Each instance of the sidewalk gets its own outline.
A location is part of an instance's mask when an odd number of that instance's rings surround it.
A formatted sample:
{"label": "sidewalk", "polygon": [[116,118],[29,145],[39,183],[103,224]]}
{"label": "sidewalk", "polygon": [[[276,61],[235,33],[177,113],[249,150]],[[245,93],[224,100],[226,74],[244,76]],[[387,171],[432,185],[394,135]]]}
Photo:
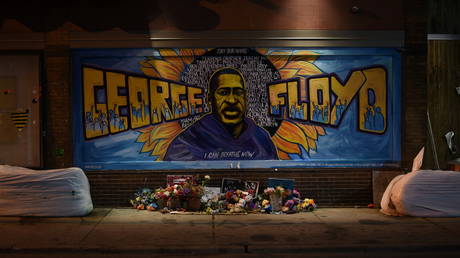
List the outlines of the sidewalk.
{"label": "sidewalk", "polygon": [[253,214],[245,215],[194,215],[168,214],[130,209],[113,209],[97,208],[88,217],[63,218],[0,217],[0,257],[105,257],[198,256],[272,256],[361,257],[415,256],[430,257],[460,257],[460,218],[431,218],[391,217],[381,214],[377,209],[357,208],[320,208],[313,212],[288,215]]}

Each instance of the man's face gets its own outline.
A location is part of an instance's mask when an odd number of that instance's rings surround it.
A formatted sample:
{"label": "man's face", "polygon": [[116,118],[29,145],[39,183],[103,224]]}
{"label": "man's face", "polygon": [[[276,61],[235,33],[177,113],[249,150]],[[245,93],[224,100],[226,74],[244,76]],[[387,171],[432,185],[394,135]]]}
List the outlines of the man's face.
{"label": "man's face", "polygon": [[221,74],[218,78],[218,86],[214,93],[214,101],[213,105],[214,111],[220,121],[225,124],[230,125],[236,125],[242,122],[243,120],[246,107],[245,98],[245,91],[243,85],[242,79],[239,75],[233,74]]}

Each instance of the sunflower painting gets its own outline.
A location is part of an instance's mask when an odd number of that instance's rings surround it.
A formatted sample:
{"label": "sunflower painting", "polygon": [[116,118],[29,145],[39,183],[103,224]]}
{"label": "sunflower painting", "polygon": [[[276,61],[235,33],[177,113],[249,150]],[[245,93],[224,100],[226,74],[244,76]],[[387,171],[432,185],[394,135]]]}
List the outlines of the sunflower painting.
{"label": "sunflower painting", "polygon": [[[295,156],[301,157],[303,153],[308,153],[312,150],[317,151],[317,138],[326,134],[324,127],[293,121],[285,120],[280,122],[278,127],[275,132],[271,137],[276,147],[279,159],[288,160]],[[139,63],[144,74],[154,77],[159,77],[175,81],[180,81],[183,73],[187,72],[189,66],[199,57],[205,54],[209,50],[203,49],[159,49],[159,55],[156,57],[149,57]],[[279,74],[280,79],[289,79],[297,77],[302,77],[322,74],[321,70],[314,65],[317,54],[310,51],[295,50],[287,51],[271,51],[268,49],[257,49],[256,51],[270,62]],[[163,160],[166,153],[167,147],[176,136],[182,131],[179,120],[155,125],[139,130],[140,134],[137,141],[144,144],[141,151],[150,153],[156,160]]]}
{"label": "sunflower painting", "polygon": [[90,169],[117,169],[132,166],[145,169],[151,166],[160,168],[257,167],[380,166],[399,163],[400,159],[399,135],[400,121],[399,93],[397,89],[399,82],[399,53],[385,49],[327,49],[222,47],[224,48],[169,48],[129,50],[81,50],[74,53],[74,85],[81,88],[74,97],[74,107],[81,115],[75,119],[76,131],[76,163]]}

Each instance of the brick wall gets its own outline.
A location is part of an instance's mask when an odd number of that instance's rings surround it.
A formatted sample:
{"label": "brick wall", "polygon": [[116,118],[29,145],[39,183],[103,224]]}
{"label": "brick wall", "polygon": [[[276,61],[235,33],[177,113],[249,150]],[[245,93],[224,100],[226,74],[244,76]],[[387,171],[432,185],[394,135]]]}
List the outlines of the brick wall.
{"label": "brick wall", "polygon": [[68,30],[61,29],[52,32],[46,33],[46,43],[44,53],[44,66],[45,68],[43,92],[44,99],[43,110],[45,135],[43,140],[44,148],[43,156],[46,167],[51,168],[67,167],[72,165],[72,141],[71,118],[71,110],[70,55]]}
{"label": "brick wall", "polygon": [[404,171],[410,170],[413,159],[426,142],[426,127],[427,92],[427,18],[426,1],[420,0],[404,0],[405,26],[405,47],[403,53],[403,71],[402,75],[403,95],[403,112],[402,121],[403,135],[402,158]]}
{"label": "brick wall", "polygon": [[166,176],[171,174],[204,175],[208,174],[212,176],[208,186],[220,186],[222,178],[233,178],[260,182],[260,190],[266,188],[267,178],[273,177],[294,179],[296,187],[304,198],[314,198],[321,207],[344,207],[365,206],[372,202],[372,171],[368,169],[335,169],[301,170],[303,169],[271,171],[257,169],[259,170],[222,170],[200,171],[108,171],[86,172],[91,184],[91,193],[95,206],[113,206],[118,207],[129,206],[128,200],[133,197],[134,192],[143,187],[147,187],[153,189],[166,185]]}
{"label": "brick wall", "polygon": [[[211,174],[212,178],[211,185],[219,186],[221,178],[228,177],[260,181],[263,185],[268,177],[292,178],[296,180],[296,186],[304,196],[314,198],[322,207],[331,206],[361,206],[372,203],[372,169],[296,169],[275,172],[264,170],[228,170],[202,171],[108,171],[87,172],[91,187],[93,200],[96,206],[128,206],[128,200],[139,187],[145,186],[153,188],[166,185],[166,174],[178,173],[183,174]],[[405,0],[404,5],[404,27],[406,38],[406,44],[403,54],[403,104],[402,126],[403,130],[402,142],[403,146],[403,168],[407,170],[419,148],[426,143],[425,125],[426,103],[426,32],[425,1],[417,0]],[[58,30],[48,34],[45,57],[46,90],[44,96],[46,100],[45,111],[45,129],[47,133],[45,140],[45,168],[67,167],[72,165],[72,146],[70,92],[70,77],[69,73],[70,65],[68,37],[65,33]]]}

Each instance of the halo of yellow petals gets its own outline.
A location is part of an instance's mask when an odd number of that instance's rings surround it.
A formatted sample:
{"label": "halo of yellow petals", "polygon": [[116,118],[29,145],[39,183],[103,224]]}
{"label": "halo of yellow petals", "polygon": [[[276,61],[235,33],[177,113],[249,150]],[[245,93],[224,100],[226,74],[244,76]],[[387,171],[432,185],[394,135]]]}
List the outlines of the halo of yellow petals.
{"label": "halo of yellow petals", "polygon": [[[291,158],[288,154],[294,154],[302,156],[302,151],[301,147],[308,153],[312,150],[316,151],[317,147],[316,143],[319,136],[325,135],[326,133],[323,127],[294,121],[283,120],[275,133],[272,137],[272,139],[278,151],[278,157],[282,160],[290,160]],[[318,54],[310,51],[302,50],[276,51],[268,53],[268,49],[258,49],[259,53],[266,55],[267,57],[278,70],[282,80],[302,76],[308,76],[322,74],[321,70],[312,63],[316,60]]]}
{"label": "halo of yellow petals", "polygon": [[[301,147],[308,152],[317,148],[316,142],[318,137],[326,134],[323,127],[293,121],[283,120],[276,132],[272,137],[273,142],[277,148],[279,158],[283,160],[287,160],[291,159],[290,154],[302,155]],[[175,49],[159,49],[160,57],[149,57],[140,62],[142,72],[149,76],[178,81],[181,73],[187,65],[191,63],[196,57],[205,54],[208,49],[179,49],[177,53]],[[321,70],[313,64],[317,57],[316,53],[309,51],[297,50],[269,52],[267,48],[256,49],[260,54],[265,55],[279,72],[282,79],[287,79],[295,77],[322,74]],[[138,130],[140,133],[136,141],[144,144],[140,152],[149,152],[158,160],[163,160],[165,154],[169,145],[176,136],[183,130],[178,121],[174,121],[151,126]]]}
{"label": "halo of yellow petals", "polygon": [[[172,49],[159,49],[161,59],[156,57],[148,57],[139,63],[142,71],[145,75],[167,79],[179,82],[180,76],[186,65],[190,64],[197,56],[200,56],[206,53],[207,49],[180,49],[179,53]],[[163,160],[169,145],[179,133],[183,130],[178,121],[172,121],[154,125],[138,130],[140,134],[136,141],[142,143],[144,143],[141,150],[142,153],[149,152],[158,161]]]}

